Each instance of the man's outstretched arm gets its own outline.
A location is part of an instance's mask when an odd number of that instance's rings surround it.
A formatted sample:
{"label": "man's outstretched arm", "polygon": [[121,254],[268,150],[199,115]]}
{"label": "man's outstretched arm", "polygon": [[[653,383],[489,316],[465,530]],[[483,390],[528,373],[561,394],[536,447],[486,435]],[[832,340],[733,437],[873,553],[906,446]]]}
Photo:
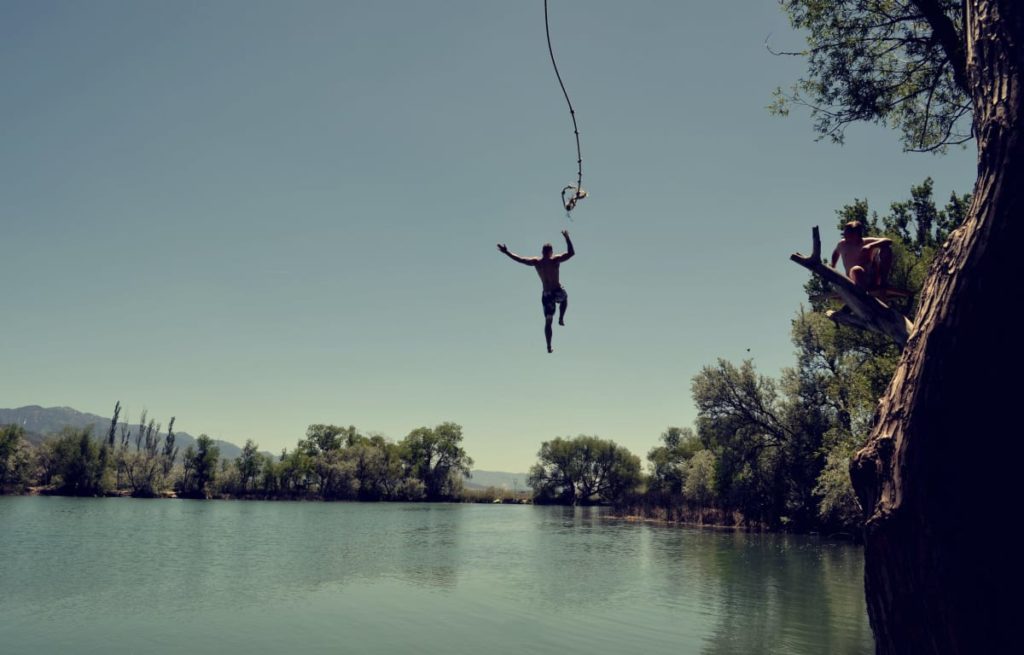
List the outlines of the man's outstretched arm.
{"label": "man's outstretched arm", "polygon": [[507,246],[504,244],[497,244],[498,250],[509,257],[511,259],[525,265],[534,265],[537,260],[534,258],[528,258],[520,256],[508,250]]}
{"label": "man's outstretched arm", "polygon": [[559,262],[567,260],[572,257],[573,257],[575,253],[573,245],[567,230],[563,230],[562,233],[565,239],[567,246],[567,252],[561,254],[555,257],[554,259]]}

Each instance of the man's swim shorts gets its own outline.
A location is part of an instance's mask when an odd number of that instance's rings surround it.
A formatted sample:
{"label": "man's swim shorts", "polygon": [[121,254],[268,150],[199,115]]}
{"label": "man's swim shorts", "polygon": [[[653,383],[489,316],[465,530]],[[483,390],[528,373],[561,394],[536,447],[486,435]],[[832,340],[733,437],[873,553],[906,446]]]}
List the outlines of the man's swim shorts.
{"label": "man's swim shorts", "polygon": [[554,315],[557,303],[563,303],[567,302],[567,294],[564,288],[559,287],[558,289],[542,292],[542,304],[545,317],[550,317]]}

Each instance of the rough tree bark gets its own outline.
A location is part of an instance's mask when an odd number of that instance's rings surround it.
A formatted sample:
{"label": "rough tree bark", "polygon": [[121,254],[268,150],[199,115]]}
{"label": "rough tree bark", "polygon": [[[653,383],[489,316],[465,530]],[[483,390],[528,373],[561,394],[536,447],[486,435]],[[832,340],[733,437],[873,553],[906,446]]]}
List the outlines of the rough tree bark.
{"label": "rough tree bark", "polygon": [[967,84],[973,101],[978,154],[978,176],[968,217],[945,244],[931,268],[922,293],[920,308],[897,370],[880,405],[871,438],[850,466],[854,485],[867,517],[865,535],[866,595],[879,653],[1013,653],[1020,647],[1016,613],[1021,554],[1017,542],[1001,529],[1018,516],[1020,493],[1017,478],[1024,463],[1021,434],[1021,377],[1024,373],[1020,326],[1014,318],[1021,290],[1013,265],[1024,240],[1024,141],[1021,136],[1024,58],[1024,3],[1019,0],[965,0],[964,48]]}

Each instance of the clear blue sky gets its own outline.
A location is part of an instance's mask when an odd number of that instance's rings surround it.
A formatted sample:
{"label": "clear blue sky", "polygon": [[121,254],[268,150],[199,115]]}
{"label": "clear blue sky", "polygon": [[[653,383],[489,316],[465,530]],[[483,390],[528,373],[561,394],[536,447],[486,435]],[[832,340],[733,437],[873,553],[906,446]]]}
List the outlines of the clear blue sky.
{"label": "clear blue sky", "polygon": [[[414,427],[452,420],[465,426],[465,446],[481,468],[525,471],[545,438],[586,433],[609,437],[643,456],[666,426],[692,423],[691,378],[706,363],[749,356],[769,375],[794,362],[789,324],[801,301],[805,272],[788,261],[790,251],[810,248],[809,226],[832,227],[835,209],[857,197],[882,210],[930,174],[940,198],[973,184],[974,148],[941,157],[900,153],[896,135],[872,126],[852,129],[846,147],[815,141],[806,113],[776,118],[765,111],[773,88],[794,81],[804,63],[767,54],[765,38],[790,49],[802,45],[773,0],[739,2],[551,0],[556,54],[579,117],[588,197],[567,223],[556,196],[576,175],[570,120],[547,57],[541,0],[211,2],[7,0],[0,5],[0,289],[0,406],[63,405],[106,415],[119,398],[134,418],[143,407],[162,421],[175,414],[182,430],[240,442],[253,437],[267,451],[293,446],[310,422],[348,423],[398,439]],[[579,253],[561,272],[571,299],[566,328],[555,330],[555,355],[544,352],[539,282],[534,272],[502,257],[496,241],[529,256],[570,228]]]}

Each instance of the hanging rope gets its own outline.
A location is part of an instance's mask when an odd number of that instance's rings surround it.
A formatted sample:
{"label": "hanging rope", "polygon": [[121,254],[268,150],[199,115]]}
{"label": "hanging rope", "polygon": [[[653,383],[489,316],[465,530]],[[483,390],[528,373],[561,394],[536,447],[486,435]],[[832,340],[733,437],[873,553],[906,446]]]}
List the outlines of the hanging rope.
{"label": "hanging rope", "polygon": [[562,189],[561,195],[563,205],[567,213],[571,212],[575,207],[578,201],[586,197],[587,193],[582,187],[582,162],[579,132],[574,109],[557,66],[551,42],[548,13],[548,0],[544,0],[545,28],[548,48],[553,68],[569,109],[573,125],[577,152],[578,176],[576,185],[568,185]]}

